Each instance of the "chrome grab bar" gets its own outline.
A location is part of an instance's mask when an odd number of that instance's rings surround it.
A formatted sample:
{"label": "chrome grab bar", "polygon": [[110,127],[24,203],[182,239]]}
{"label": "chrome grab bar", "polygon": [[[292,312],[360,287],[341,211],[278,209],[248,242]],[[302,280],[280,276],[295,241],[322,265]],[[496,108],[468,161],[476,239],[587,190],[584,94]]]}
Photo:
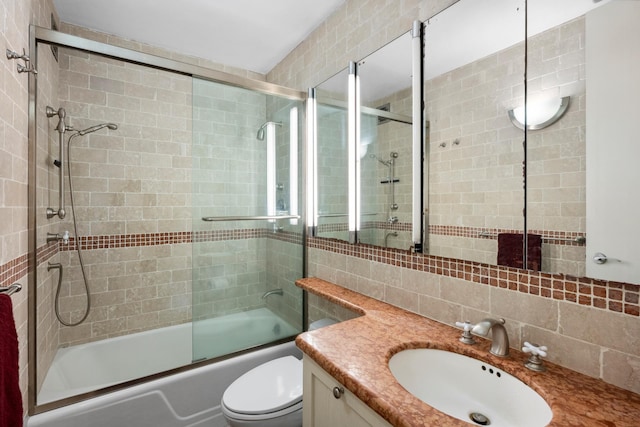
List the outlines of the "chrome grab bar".
{"label": "chrome grab bar", "polygon": [[22,287],[19,283],[15,283],[7,287],[0,287],[0,294],[4,294],[11,295],[18,292],[22,291]]}
{"label": "chrome grab bar", "polygon": [[[333,217],[347,217],[348,215],[347,213],[341,214],[343,213],[327,213],[325,214],[318,214],[318,218]],[[360,215],[365,216],[372,216],[377,215],[383,213],[379,213],[374,212],[370,213],[363,213]]]}
{"label": "chrome grab bar", "polygon": [[224,221],[238,221],[261,220],[271,220],[294,219],[300,219],[300,215],[273,215],[271,216],[226,216],[206,217],[202,217],[203,221],[211,222]]}
{"label": "chrome grab bar", "polygon": [[[580,236],[572,238],[565,238],[549,236],[545,236],[541,236],[543,241],[555,240],[559,241],[563,241],[575,243],[582,245],[586,244],[586,236]],[[486,231],[481,231],[478,235],[478,237],[491,238],[497,238],[499,234]]]}

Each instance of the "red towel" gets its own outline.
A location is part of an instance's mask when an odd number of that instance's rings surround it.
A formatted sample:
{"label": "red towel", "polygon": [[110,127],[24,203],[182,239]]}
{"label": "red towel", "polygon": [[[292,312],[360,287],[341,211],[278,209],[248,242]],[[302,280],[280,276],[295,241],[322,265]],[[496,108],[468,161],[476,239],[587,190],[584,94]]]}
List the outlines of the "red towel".
{"label": "red towel", "polygon": [[14,321],[13,314],[11,297],[5,294],[0,294],[0,427],[19,427],[23,425],[23,416],[22,395],[19,386],[19,354],[17,334]]}
{"label": "red towel", "polygon": [[[498,247],[497,264],[500,265],[518,268],[523,268],[523,234],[511,233],[500,233],[498,236]],[[541,251],[542,239],[540,235],[534,234],[527,234],[528,251],[527,268],[533,270],[540,271],[541,267]]]}

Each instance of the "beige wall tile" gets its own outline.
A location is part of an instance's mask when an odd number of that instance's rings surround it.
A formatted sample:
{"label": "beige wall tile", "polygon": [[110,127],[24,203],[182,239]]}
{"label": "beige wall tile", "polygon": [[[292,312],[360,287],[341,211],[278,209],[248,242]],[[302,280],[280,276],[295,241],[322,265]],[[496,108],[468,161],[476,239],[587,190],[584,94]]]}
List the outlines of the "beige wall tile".
{"label": "beige wall tile", "polygon": [[499,288],[491,287],[491,303],[490,312],[497,316],[509,319],[516,319],[521,322],[549,330],[554,331],[558,330],[559,315],[558,312],[558,302],[549,299],[507,290]]}
{"label": "beige wall tile", "polygon": [[612,350],[607,350],[603,352],[603,368],[602,377],[605,381],[636,393],[640,393],[640,358],[629,354],[622,353]]}
{"label": "beige wall tile", "polygon": [[559,332],[568,336],[635,356],[640,356],[640,323],[637,318],[587,307],[561,302],[559,306]]}
{"label": "beige wall tile", "polygon": [[556,332],[527,325],[523,325],[522,332],[522,342],[518,343],[511,343],[516,346],[521,347],[525,341],[534,344],[547,346],[549,350],[546,360],[556,363],[582,373],[596,378],[600,377],[600,357],[601,347],[582,340],[577,340]]}

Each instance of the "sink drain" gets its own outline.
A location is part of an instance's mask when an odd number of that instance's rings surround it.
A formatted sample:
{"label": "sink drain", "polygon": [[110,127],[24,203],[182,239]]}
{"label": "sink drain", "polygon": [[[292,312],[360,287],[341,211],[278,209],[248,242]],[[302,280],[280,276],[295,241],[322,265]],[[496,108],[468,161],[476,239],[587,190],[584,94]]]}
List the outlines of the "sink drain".
{"label": "sink drain", "polygon": [[490,425],[491,423],[489,418],[482,414],[477,412],[474,412],[469,414],[470,419],[475,423],[483,426]]}

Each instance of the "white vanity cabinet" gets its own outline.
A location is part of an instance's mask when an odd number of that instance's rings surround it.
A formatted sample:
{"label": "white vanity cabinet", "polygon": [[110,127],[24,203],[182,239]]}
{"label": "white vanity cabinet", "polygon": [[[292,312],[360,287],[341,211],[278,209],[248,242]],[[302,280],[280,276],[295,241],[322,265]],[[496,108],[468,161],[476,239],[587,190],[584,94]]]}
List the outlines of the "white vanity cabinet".
{"label": "white vanity cabinet", "polygon": [[339,427],[392,426],[370,408],[349,391],[305,354],[303,361],[303,427]]}

